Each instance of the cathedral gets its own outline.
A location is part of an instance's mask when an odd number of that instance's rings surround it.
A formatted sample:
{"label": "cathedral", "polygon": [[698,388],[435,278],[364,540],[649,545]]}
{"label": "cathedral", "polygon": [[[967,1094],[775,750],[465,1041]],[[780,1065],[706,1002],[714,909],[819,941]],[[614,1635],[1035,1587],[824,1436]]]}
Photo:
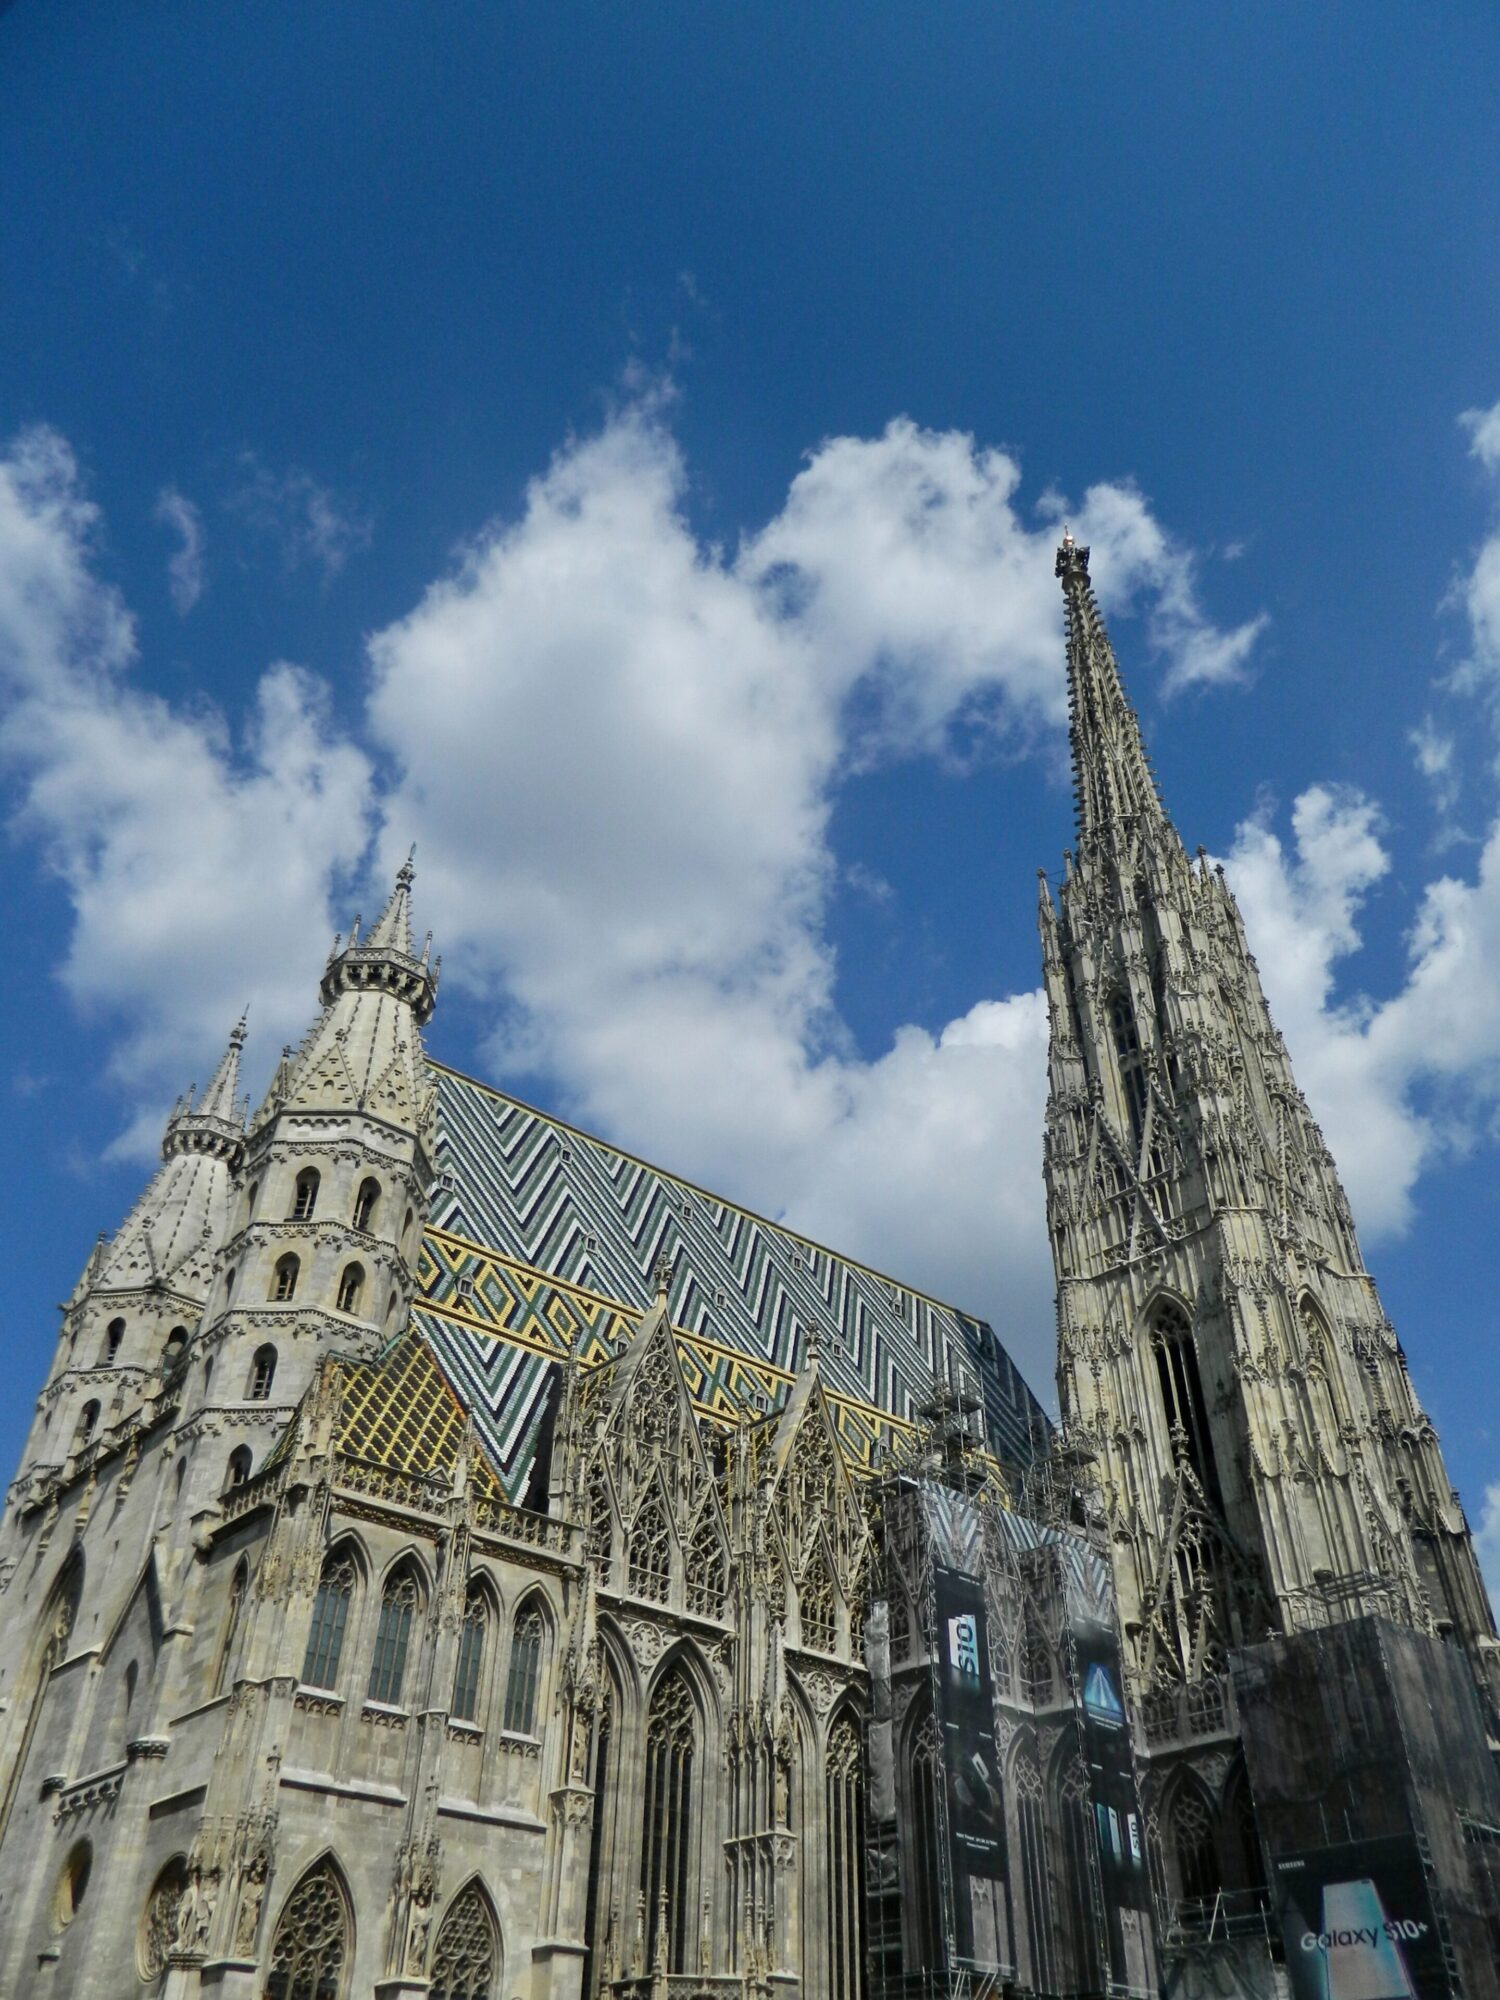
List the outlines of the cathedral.
{"label": "cathedral", "polygon": [[209,1085],[174,1108],[155,1177],[76,1280],[0,1528],[0,1997],[69,2000],[981,2000],[1220,1994],[1320,2000],[1500,2000],[1500,1646],[1461,1508],[1361,1254],[1337,1170],[1297,1087],[1223,873],[1186,851],[1164,808],[1077,543],[1065,534],[1056,562],[1065,603],[1077,833],[1056,893],[1042,876],[1039,926],[1051,1028],[1044,1175],[1057,1290],[1057,1422],[1051,1422],[990,1325],[446,1067],[428,1048],[440,968],[413,933],[410,863],[375,924],[333,942],[308,1030],[253,1109],[240,1093],[241,1023]]}

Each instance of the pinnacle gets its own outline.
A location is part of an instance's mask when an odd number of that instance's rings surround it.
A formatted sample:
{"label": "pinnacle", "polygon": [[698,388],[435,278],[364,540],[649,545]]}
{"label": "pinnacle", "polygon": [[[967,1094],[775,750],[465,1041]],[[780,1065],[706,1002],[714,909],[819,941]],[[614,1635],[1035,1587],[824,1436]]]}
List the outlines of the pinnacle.
{"label": "pinnacle", "polygon": [[415,874],[414,864],[415,846],[398,871],[392,892],[383,912],[364,941],[365,949],[392,948],[409,957],[414,954],[410,915],[410,893]]}
{"label": "pinnacle", "polygon": [[1078,544],[1066,528],[1057,552],[1055,570],[1064,590],[1072,750],[1079,846],[1098,838],[1119,839],[1144,822],[1168,825],[1141,735],[1139,721],[1125,694],[1117,660],[1091,586],[1088,547]]}

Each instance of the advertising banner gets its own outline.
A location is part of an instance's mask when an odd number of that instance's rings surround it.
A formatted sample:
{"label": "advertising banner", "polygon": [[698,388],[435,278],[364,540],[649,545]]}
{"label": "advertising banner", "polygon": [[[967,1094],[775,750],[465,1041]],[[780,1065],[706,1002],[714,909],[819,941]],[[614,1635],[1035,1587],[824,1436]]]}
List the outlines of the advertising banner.
{"label": "advertising banner", "polygon": [[994,1720],[994,1700],[983,1589],[980,1580],[944,1565],[934,1565],[935,1619],[939,1642],[938,1723],[942,1739],[949,1837],[955,1880],[966,1877],[1001,1879],[1004,1874],[1004,1812]]}
{"label": "advertising banner", "polygon": [[1402,1835],[1373,1840],[1356,1841],[1272,1857],[1272,1877],[1293,2000],[1445,2000],[1450,1991],[1420,1858],[1412,1835]]}

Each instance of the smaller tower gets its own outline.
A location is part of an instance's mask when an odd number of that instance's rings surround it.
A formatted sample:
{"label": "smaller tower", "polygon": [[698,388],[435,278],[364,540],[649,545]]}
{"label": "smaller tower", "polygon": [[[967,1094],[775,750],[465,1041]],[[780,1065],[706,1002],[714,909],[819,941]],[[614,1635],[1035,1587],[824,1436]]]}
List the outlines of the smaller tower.
{"label": "smaller tower", "polygon": [[244,1154],[246,1105],[239,1097],[239,1068],[246,1027],[242,1017],[201,1099],[191,1089],[176,1104],[163,1132],[161,1165],[113,1238],[99,1240],[64,1307],[60,1337],[20,1467],[19,1484],[39,1471],[60,1468],[104,1429],[140,1404],[184,1358],[212,1287],[215,1255],[228,1216],[232,1184]]}

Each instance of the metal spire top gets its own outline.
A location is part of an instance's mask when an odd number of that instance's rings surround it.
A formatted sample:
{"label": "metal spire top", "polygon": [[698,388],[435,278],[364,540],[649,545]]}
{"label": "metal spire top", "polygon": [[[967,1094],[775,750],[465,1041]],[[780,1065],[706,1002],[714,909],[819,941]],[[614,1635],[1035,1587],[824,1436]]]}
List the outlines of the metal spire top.
{"label": "metal spire top", "polygon": [[1070,715],[1077,821],[1080,849],[1102,839],[1112,841],[1145,824],[1168,825],[1141,735],[1139,721],[1124,692],[1119,668],[1088,577],[1089,548],[1078,544],[1065,525],[1054,569],[1064,590]]}

